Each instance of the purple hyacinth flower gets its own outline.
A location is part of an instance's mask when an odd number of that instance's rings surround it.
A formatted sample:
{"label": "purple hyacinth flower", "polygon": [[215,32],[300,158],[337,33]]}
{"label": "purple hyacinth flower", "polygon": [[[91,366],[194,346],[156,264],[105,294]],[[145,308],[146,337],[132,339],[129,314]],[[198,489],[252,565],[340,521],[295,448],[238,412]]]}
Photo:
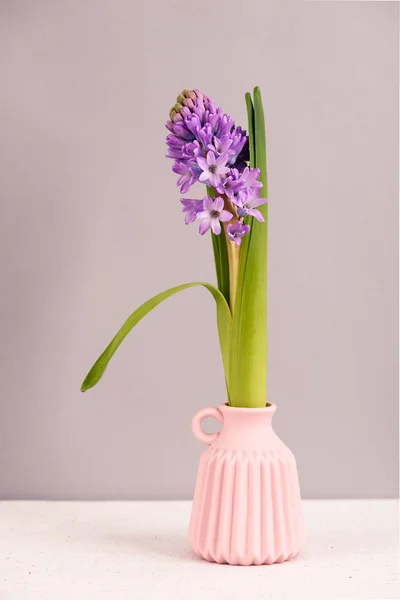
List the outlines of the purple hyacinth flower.
{"label": "purple hyacinth flower", "polygon": [[198,137],[198,133],[201,128],[201,123],[199,117],[194,114],[189,117],[185,119],[185,123],[188,129],[197,137]]}
{"label": "purple hyacinth flower", "polygon": [[175,135],[176,134],[169,134],[166,139],[166,141],[169,147],[176,147],[180,148],[188,142],[184,139]]}
{"label": "purple hyacinth flower", "polygon": [[211,125],[208,123],[206,123],[203,128],[199,130],[197,135],[198,139],[203,147],[208,148],[210,147],[212,141],[212,137],[213,137]]}
{"label": "purple hyacinth flower", "polygon": [[221,109],[219,107],[214,114],[209,114],[208,120],[213,128],[213,132],[216,137],[221,138],[223,135],[228,134],[235,128],[235,124],[231,117],[227,114],[223,114]]}
{"label": "purple hyacinth flower", "polygon": [[[196,141],[189,143],[185,144],[182,148],[182,155],[184,159],[188,159],[192,160],[197,158],[197,156],[203,156],[203,154],[199,143],[196,139]],[[197,163],[195,163],[200,172],[201,170],[197,165]]]}
{"label": "purple hyacinth flower", "polygon": [[[170,120],[169,120],[165,123],[165,127],[172,133],[173,133],[174,122]],[[182,120],[182,117],[181,118]]]}
{"label": "purple hyacinth flower", "polygon": [[[247,134],[241,127],[236,127],[231,117],[215,106],[214,102],[198,90],[183,90],[170,112],[170,120],[165,124],[169,134],[167,138],[168,152],[167,156],[175,160],[174,171],[180,176],[178,183],[183,194],[189,189],[193,182],[198,180],[217,189],[219,193],[232,199],[238,197],[239,193],[246,192],[246,200],[249,200],[248,191],[252,188],[262,186],[258,180],[259,174],[258,169],[249,169],[246,163],[249,159],[249,146]],[[245,202],[243,194],[240,199]]]}
{"label": "purple hyacinth flower", "polygon": [[242,188],[242,184],[240,180],[240,175],[241,175],[237,169],[231,169],[229,175],[221,180],[220,184],[216,187],[219,194],[223,195],[224,194],[232,199]]}
{"label": "purple hyacinth flower", "polygon": [[228,134],[226,134],[220,138],[214,136],[212,145],[210,142],[207,147],[214,152],[219,155],[227,153],[225,154],[231,155],[230,146],[232,145],[233,141],[232,137]]}
{"label": "purple hyacinth flower", "polygon": [[177,186],[181,186],[179,191],[183,194],[187,192],[190,188],[198,179],[200,172],[201,172],[196,163],[195,165],[196,169],[193,168],[192,164],[186,161],[176,161],[172,168],[173,172],[180,175],[180,176],[177,182]]}
{"label": "purple hyacinth flower", "polygon": [[199,177],[199,181],[204,182],[209,182],[213,187],[217,187],[221,180],[221,175],[225,175],[230,170],[226,166],[227,160],[227,156],[223,154],[216,159],[214,152],[208,151],[206,159],[202,157],[197,157],[197,162],[202,171]]}
{"label": "purple hyacinth flower", "polygon": [[242,131],[241,127],[237,127],[230,135],[232,141],[229,152],[229,164],[234,165],[238,157],[241,153],[247,141],[247,137],[244,131]]}
{"label": "purple hyacinth flower", "polygon": [[178,147],[174,147],[170,146],[168,149],[168,153],[166,155],[167,158],[178,160],[185,158],[183,151],[183,149]]}
{"label": "purple hyacinth flower", "polygon": [[253,187],[260,188],[263,184],[257,179],[260,175],[260,170],[257,168],[249,169],[247,166],[242,173],[241,178],[242,183],[244,188],[255,188]]}
{"label": "purple hyacinth flower", "polygon": [[209,97],[204,97],[204,104],[205,108],[208,113],[215,113],[217,109],[215,104],[211,98]]}
{"label": "purple hyacinth flower", "polygon": [[183,206],[182,212],[186,213],[185,216],[185,224],[189,224],[193,222],[197,217],[200,212],[203,211],[203,200],[189,199],[183,198],[180,200]]}
{"label": "purple hyacinth flower", "polygon": [[231,201],[237,206],[237,210],[239,217],[251,216],[255,218],[260,222],[264,222],[264,218],[262,214],[256,207],[266,203],[268,200],[264,198],[260,198],[259,195],[260,192],[258,187],[254,188],[249,188],[248,190],[239,192],[238,196],[234,197]]}
{"label": "purple hyacinth flower", "polygon": [[194,134],[188,129],[186,125],[186,121],[182,122],[184,123],[179,122],[174,125],[173,130],[173,131],[175,135],[184,139],[188,141],[190,141],[194,139]]}
{"label": "purple hyacinth flower", "polygon": [[202,220],[199,227],[199,232],[202,236],[211,228],[214,234],[219,235],[221,232],[221,227],[220,222],[227,222],[231,220],[233,216],[230,212],[224,209],[224,202],[222,198],[218,197],[214,200],[208,196],[203,201],[203,210],[197,214],[197,217]]}
{"label": "purple hyacinth flower", "polygon": [[247,234],[250,230],[250,226],[246,224],[241,223],[240,221],[235,224],[227,224],[227,235],[230,241],[234,241],[236,245],[240,246],[242,241],[242,237]]}

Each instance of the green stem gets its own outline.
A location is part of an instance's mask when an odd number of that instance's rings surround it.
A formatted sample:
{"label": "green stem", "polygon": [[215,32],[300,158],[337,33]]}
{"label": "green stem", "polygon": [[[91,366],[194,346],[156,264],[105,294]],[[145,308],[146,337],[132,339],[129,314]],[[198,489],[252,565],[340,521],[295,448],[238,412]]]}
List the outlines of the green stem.
{"label": "green stem", "polygon": [[233,242],[227,239],[226,229],[224,226],[224,229],[226,240],[228,258],[229,270],[230,294],[230,298],[229,303],[232,314],[234,312],[238,277],[238,269],[239,263],[240,247]]}

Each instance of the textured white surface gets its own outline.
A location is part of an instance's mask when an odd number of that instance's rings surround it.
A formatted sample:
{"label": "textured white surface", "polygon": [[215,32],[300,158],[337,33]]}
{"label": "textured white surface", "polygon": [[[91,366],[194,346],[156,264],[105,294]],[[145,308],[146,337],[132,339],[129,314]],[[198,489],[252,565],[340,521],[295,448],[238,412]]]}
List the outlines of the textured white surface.
{"label": "textured white surface", "polygon": [[304,501],[307,536],[306,547],[301,556],[290,562],[277,565],[257,567],[234,567],[203,562],[192,555],[187,542],[187,530],[190,508],[189,502],[57,502],[0,502],[0,598],[8,600],[27,597],[43,600],[108,598],[191,600],[202,598],[209,600],[318,599],[398,599],[400,595],[397,571],[398,515],[397,501],[392,500]]}

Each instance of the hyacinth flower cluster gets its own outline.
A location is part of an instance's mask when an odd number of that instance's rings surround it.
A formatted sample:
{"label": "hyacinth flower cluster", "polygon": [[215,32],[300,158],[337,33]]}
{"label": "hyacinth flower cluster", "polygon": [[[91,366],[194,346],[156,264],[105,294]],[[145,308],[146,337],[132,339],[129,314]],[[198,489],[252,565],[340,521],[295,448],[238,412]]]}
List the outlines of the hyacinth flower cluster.
{"label": "hyacinth flower cluster", "polygon": [[217,285],[200,281],[190,281],[165,290],[146,301],[129,316],[89,371],[80,388],[85,391],[97,384],[102,377],[111,359],[127,335],[144,317],[165,300],[182,291],[198,286],[205,288],[215,300],[218,331],[228,404],[235,407],[263,408],[266,402],[267,355],[267,262],[268,216],[266,150],[264,114],[260,89],[256,87],[252,92],[245,95],[248,123],[248,134],[240,127],[236,127],[231,117],[215,106],[212,100],[197,90],[186,90],[180,94],[167,122],[168,157],[174,161],[173,170],[178,176],[178,185],[182,194],[186,195],[196,182],[206,184],[206,193],[200,198],[182,197],[181,202],[186,225],[198,221],[201,236],[210,231],[214,257]]}
{"label": "hyacinth flower cluster", "polygon": [[240,127],[236,127],[232,118],[215,105],[213,101],[198,90],[185,90],[177,97],[177,102],[170,112],[170,120],[165,124],[169,132],[166,139],[168,150],[167,157],[175,160],[172,169],[179,177],[177,183],[182,194],[186,194],[195,182],[205,183],[209,192],[202,200],[187,198],[181,198],[186,225],[200,219],[199,232],[203,236],[209,229],[218,236],[224,227],[228,240],[240,246],[243,238],[250,230],[250,225],[244,222],[246,217],[253,217],[263,223],[263,215],[257,207],[267,202],[267,198],[260,198],[260,189],[263,185],[259,180],[260,172],[259,168],[249,168],[247,164],[249,160],[249,141],[245,131]]}

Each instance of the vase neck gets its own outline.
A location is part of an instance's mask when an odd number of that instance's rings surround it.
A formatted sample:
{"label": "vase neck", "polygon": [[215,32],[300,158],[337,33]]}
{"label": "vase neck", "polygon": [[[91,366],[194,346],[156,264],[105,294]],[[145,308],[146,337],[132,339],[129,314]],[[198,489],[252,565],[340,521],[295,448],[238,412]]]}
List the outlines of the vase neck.
{"label": "vase neck", "polygon": [[264,408],[258,409],[238,408],[222,405],[219,408],[223,416],[223,422],[220,434],[211,445],[217,448],[222,448],[236,450],[246,450],[251,451],[262,450],[268,450],[282,443],[273,431],[272,424],[272,419],[276,409],[276,405],[270,405]]}

